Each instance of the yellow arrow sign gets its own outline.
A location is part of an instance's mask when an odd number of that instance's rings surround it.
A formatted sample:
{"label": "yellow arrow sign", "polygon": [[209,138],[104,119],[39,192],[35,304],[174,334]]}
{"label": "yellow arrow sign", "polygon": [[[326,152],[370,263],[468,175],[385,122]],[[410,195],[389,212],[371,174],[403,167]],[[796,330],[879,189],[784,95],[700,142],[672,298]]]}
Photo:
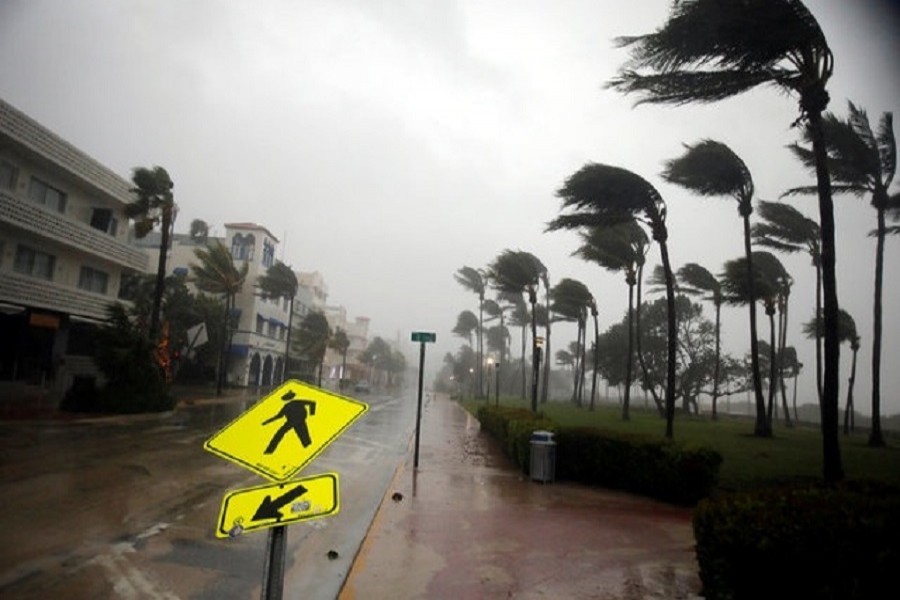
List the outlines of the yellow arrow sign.
{"label": "yellow arrow sign", "polygon": [[291,379],[262,399],[227,425],[203,445],[207,450],[274,481],[287,481],[309,463],[369,408],[367,404]]}
{"label": "yellow arrow sign", "polygon": [[339,513],[338,473],[328,473],[307,478],[237,490],[226,495],[221,507],[215,535],[220,538],[229,538],[260,529],[269,528],[333,515]]}

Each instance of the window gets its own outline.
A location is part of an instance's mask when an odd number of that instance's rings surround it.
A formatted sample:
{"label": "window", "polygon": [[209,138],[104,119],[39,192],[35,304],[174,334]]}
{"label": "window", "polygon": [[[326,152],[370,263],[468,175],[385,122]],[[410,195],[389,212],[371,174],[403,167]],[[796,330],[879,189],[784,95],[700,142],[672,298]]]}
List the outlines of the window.
{"label": "window", "polygon": [[30,181],[28,195],[34,201],[60,213],[65,212],[66,200],[66,195],[61,191],[53,187],[39,179],[32,177]]}
{"label": "window", "polygon": [[232,240],[232,247],[231,252],[234,259],[241,260],[252,260],[253,258],[255,243],[255,237],[251,234],[241,235],[243,234],[235,234]]}
{"label": "window", "polygon": [[92,211],[90,226],[101,231],[103,231],[113,236],[117,235],[117,228],[118,222],[113,216],[112,210],[105,208],[94,208]]}
{"label": "window", "polygon": [[55,264],[55,256],[42,252],[26,246],[20,245],[17,248],[14,266],[16,272],[49,280],[52,280]]}
{"label": "window", "polygon": [[260,315],[257,315],[256,324],[256,334],[264,334],[264,326],[266,319]]}
{"label": "window", "polygon": [[279,326],[278,339],[280,340],[284,340],[286,336],[286,332],[287,328],[283,326],[281,326],[280,328]]}
{"label": "window", "polygon": [[276,326],[274,322],[269,321],[267,335],[270,337],[275,337],[276,333]]}
{"label": "window", "polygon": [[263,258],[262,260],[263,266],[268,267],[272,266],[274,259],[274,253],[275,251],[274,246],[267,238],[264,242]]}
{"label": "window", "polygon": [[7,189],[14,190],[16,182],[17,170],[15,166],[4,160],[0,160],[0,189]]}
{"label": "window", "polygon": [[108,282],[109,277],[107,273],[85,266],[81,266],[78,287],[83,290],[100,294],[107,294]]}

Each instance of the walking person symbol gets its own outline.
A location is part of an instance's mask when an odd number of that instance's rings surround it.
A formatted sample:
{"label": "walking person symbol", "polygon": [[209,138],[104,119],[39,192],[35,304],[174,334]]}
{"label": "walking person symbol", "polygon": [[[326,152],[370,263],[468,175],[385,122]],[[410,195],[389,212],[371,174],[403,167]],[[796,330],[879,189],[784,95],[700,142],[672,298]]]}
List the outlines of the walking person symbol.
{"label": "walking person symbol", "polygon": [[261,424],[265,425],[283,418],[285,421],[275,433],[265,450],[264,454],[273,454],[281,441],[288,432],[293,430],[304,448],[308,447],[312,442],[306,421],[307,417],[315,415],[316,402],[310,400],[294,399],[296,395],[293,391],[289,391],[280,398],[286,403],[278,414],[266,420]]}

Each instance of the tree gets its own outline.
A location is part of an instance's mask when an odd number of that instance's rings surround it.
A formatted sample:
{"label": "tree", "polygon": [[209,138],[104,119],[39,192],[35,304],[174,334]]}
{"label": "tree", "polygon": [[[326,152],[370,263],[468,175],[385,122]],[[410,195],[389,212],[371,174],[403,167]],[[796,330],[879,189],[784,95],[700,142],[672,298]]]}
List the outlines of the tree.
{"label": "tree", "polygon": [[551,304],[550,309],[556,320],[576,323],[577,329],[577,335],[576,348],[573,356],[574,364],[574,381],[572,401],[580,406],[582,402],[581,392],[584,378],[585,338],[587,314],[593,298],[587,287],[581,282],[570,278],[563,278],[550,291]]}
{"label": "tree", "polygon": [[172,190],[174,185],[166,170],[156,165],[153,169],[138,167],[133,170],[132,179],[134,186],[131,190],[138,198],[125,206],[126,215],[135,220],[135,235],[139,238],[145,237],[156,225],[160,225],[161,235],[155,287],[148,331],[148,339],[155,341],[159,328],[159,319],[166,273],[166,261],[177,210]]}
{"label": "tree", "polygon": [[[764,405],[762,414],[764,437],[772,436],[771,421],[777,380],[776,371],[777,361],[775,355],[777,349],[775,319],[781,289],[788,276],[783,266],[773,254],[763,251],[757,251],[752,253],[753,267],[751,273],[752,279],[747,278],[747,259],[743,257],[725,262],[722,278],[725,301],[731,304],[746,304],[758,300],[762,302],[770,323],[770,333],[768,365],[769,370],[767,379],[769,383],[768,408]],[[757,423],[760,419],[759,407],[757,404]],[[762,435],[756,430],[755,435]],[[752,280],[753,291],[750,290]],[[759,368],[759,362],[755,368]]]}
{"label": "tree", "polygon": [[316,385],[321,387],[322,373],[324,358],[332,336],[332,330],[324,314],[318,311],[312,311],[305,315],[298,328],[297,343],[300,355],[307,357],[311,364],[314,365]]}
{"label": "tree", "polygon": [[473,332],[480,332],[479,319],[471,311],[463,310],[457,317],[457,322],[452,331],[452,333],[467,340],[470,346],[472,345],[472,336]]}
{"label": "tree", "polygon": [[713,420],[717,419],[717,403],[719,392],[721,360],[721,307],[724,301],[721,283],[715,276],[704,267],[696,263],[687,263],[677,271],[676,276],[680,284],[679,288],[682,293],[697,296],[702,296],[704,300],[712,302],[715,309],[715,362],[711,403]]}
{"label": "tree", "polygon": [[[203,292],[223,296],[225,307],[224,317],[221,327],[223,345],[219,349],[219,358],[217,362],[217,395],[221,395],[227,366],[225,357],[230,356],[232,335],[235,328],[237,319],[235,304],[236,295],[241,291],[248,272],[248,264],[244,261],[239,269],[235,266],[231,252],[217,239],[214,244],[206,248],[195,248],[194,253],[199,262],[189,265],[195,285]],[[227,352],[224,346],[227,345]]]}
{"label": "tree", "polygon": [[[761,221],[752,226],[752,235],[756,244],[789,254],[804,251],[809,255],[816,274],[815,306],[817,314],[822,309],[820,230],[818,224],[790,205],[777,202],[759,201],[758,208]],[[822,393],[822,336],[820,331],[816,338],[816,381],[818,395],[821,403]]]}
{"label": "tree", "polygon": [[345,330],[338,326],[335,330],[330,342],[330,347],[337,351],[341,355],[342,361],[339,381],[338,383],[339,391],[343,391],[345,376],[346,378],[346,364],[347,354],[351,342]]}
{"label": "tree", "polygon": [[284,370],[282,374],[282,380],[286,379],[286,375],[289,362],[289,352],[291,341],[291,333],[294,302],[299,288],[299,284],[296,276],[292,269],[280,261],[275,261],[263,275],[258,278],[257,284],[264,298],[287,298],[289,302],[289,314],[284,356]]}
{"label": "tree", "polygon": [[533,412],[537,412],[537,390],[539,374],[539,365],[537,337],[537,312],[535,308],[537,301],[537,292],[546,269],[542,262],[533,254],[522,251],[504,250],[494,261],[490,266],[491,280],[494,288],[503,293],[520,296],[527,295],[530,307],[532,342],[532,392],[531,407]]}
{"label": "tree", "polygon": [[[896,143],[892,125],[892,112],[884,113],[879,121],[877,132],[873,132],[865,110],[848,101],[849,115],[846,122],[829,113],[825,115],[823,122],[826,152],[834,182],[834,190],[838,193],[848,193],[858,196],[871,195],[870,203],[876,212],[876,229],[875,278],[873,308],[872,385],[872,423],[868,445],[879,447],[885,445],[880,416],[881,382],[881,361],[883,310],[882,306],[884,267],[884,246],[887,233],[886,214],[891,204],[889,190],[896,170],[897,154]],[[789,147],[805,166],[815,169],[817,156],[816,152],[796,143]],[[788,191],[787,194],[816,192],[816,188],[800,187]],[[804,142],[812,144],[814,132],[807,128]]]}
{"label": "tree", "polygon": [[581,231],[582,244],[575,253],[583,259],[597,264],[606,270],[623,272],[628,289],[628,327],[629,347],[627,355],[626,374],[622,419],[629,420],[630,393],[632,378],[634,328],[633,324],[634,304],[634,288],[638,281],[638,272],[643,267],[649,246],[649,241],[644,229],[632,218],[627,221],[607,227],[593,227]]}
{"label": "tree", "polygon": [[471,267],[465,266],[457,271],[454,275],[455,280],[467,290],[477,294],[479,301],[479,310],[477,326],[476,330],[477,334],[477,373],[479,396],[483,395],[483,363],[484,359],[483,344],[483,322],[485,295],[485,291],[486,287],[483,275],[480,271]]}
{"label": "tree", "polygon": [[838,433],[839,344],[834,211],[822,116],[829,101],[826,85],[832,74],[833,57],[824,35],[815,18],[800,0],[757,0],[753,2],[723,2],[719,0],[682,0],[673,3],[668,22],[652,34],[618,38],[618,45],[631,49],[631,59],[607,85],[624,93],[643,94],[639,102],[674,104],[720,101],[762,85],[770,85],[799,96],[800,121],[807,124],[815,161],[822,244],[824,339],[823,395],[821,404],[823,443],[823,476],[828,483],[843,479]]}
{"label": "tree", "polygon": [[191,221],[189,231],[189,236],[192,241],[197,244],[206,245],[209,234],[209,227],[206,221],[199,219],[195,219]]}
{"label": "tree", "polygon": [[685,145],[686,151],[681,157],[668,161],[663,174],[664,179],[704,196],[728,196],[737,201],[738,212],[743,222],[743,235],[746,271],[744,275],[748,283],[745,288],[747,294],[746,303],[749,307],[751,363],[757,412],[754,433],[758,436],[771,436],[771,430],[766,425],[766,414],[760,374],[756,308],[752,258],[750,216],[753,210],[752,202],[754,190],[752,177],[745,163],[727,145],[711,140],[704,140],[693,146]]}
{"label": "tree", "polygon": [[666,205],[659,193],[650,183],[630,171],[617,167],[590,162],[568,178],[556,195],[562,199],[562,211],[570,211],[558,216],[548,224],[548,230],[573,229],[588,227],[608,227],[634,219],[647,225],[660,248],[661,260],[665,275],[669,319],[668,330],[669,335],[666,398],[666,438],[673,438],[675,387],[676,336],[674,280],[668,255],[666,219]]}
{"label": "tree", "polygon": [[[851,370],[848,383],[848,390],[844,416],[844,433],[848,434],[853,428],[854,402],[853,394],[856,375],[857,354],[860,347],[860,340],[854,320],[850,314],[841,308],[840,315],[840,337],[842,342],[849,342],[852,354]],[[803,325],[803,332],[809,338],[821,336],[822,324],[821,312],[816,314],[819,316],[815,316]]]}

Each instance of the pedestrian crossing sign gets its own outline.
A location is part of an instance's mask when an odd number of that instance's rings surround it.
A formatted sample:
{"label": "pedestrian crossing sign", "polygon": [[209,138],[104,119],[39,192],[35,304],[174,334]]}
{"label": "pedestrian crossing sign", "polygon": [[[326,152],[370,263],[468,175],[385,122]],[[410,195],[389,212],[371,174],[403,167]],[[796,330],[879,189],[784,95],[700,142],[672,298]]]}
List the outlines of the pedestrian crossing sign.
{"label": "pedestrian crossing sign", "polygon": [[289,480],[308,464],[336,439],[354,422],[368,410],[368,404],[295,380],[289,380],[259,401],[206,441],[204,448],[211,452],[276,482]]}

